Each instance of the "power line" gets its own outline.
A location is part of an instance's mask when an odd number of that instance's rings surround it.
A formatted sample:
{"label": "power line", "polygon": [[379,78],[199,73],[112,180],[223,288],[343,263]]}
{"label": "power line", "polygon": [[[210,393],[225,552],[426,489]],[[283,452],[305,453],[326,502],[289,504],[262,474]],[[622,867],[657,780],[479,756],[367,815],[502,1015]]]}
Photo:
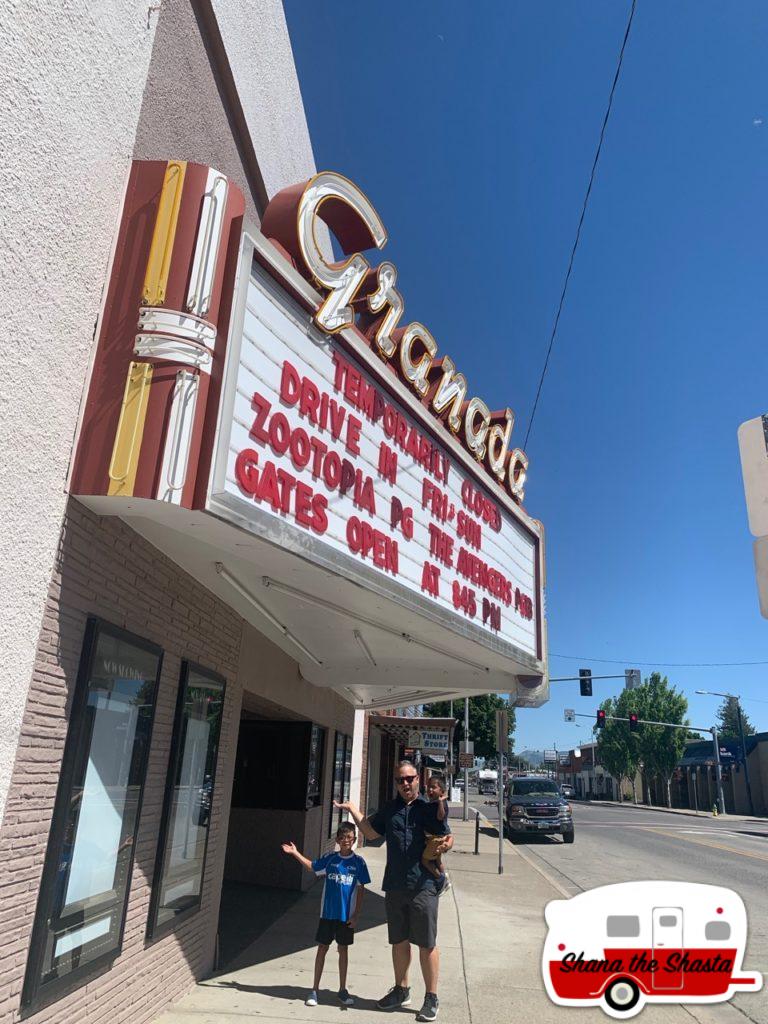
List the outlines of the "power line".
{"label": "power line", "polygon": [[662,660],[652,661],[639,661],[631,658],[623,659],[609,659],[557,654],[549,651],[549,656],[568,660],[579,661],[586,664],[590,662],[609,664],[620,664],[641,667],[681,667],[690,668],[733,667],[761,666],[768,665],[768,661],[717,662],[693,663],[681,663]]}
{"label": "power line", "polygon": [[592,188],[616,89],[622,67],[624,54],[635,12],[636,0],[632,0],[631,9],[619,55],[614,79],[612,84],[595,155],[571,253],[545,360],[527,430],[523,447],[527,451],[527,446],[557,331],[571,275]]}

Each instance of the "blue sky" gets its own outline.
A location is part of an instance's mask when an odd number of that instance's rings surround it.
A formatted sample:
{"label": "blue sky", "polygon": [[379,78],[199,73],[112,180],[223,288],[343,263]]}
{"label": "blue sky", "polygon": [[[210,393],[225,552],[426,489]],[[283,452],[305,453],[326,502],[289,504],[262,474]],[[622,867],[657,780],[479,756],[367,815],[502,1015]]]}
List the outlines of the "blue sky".
{"label": "blue sky", "polygon": [[[526,507],[547,529],[550,674],[660,669],[690,697],[690,721],[712,725],[719,700],[694,696],[695,688],[737,691],[753,724],[768,730],[768,623],[759,614],[736,437],[738,424],[768,410],[768,337],[766,333],[768,88],[764,60],[768,38],[768,6],[758,2],[639,0],[566,304],[530,441]],[[317,164],[347,174],[368,193],[390,232],[385,256],[397,264],[408,317],[424,321],[490,406],[516,410],[515,442],[524,439],[630,6],[622,0],[498,0],[475,6],[462,0],[392,0],[384,6],[325,0],[286,0],[285,7]],[[551,702],[540,710],[519,712],[516,748],[574,744],[586,733],[562,722],[565,706],[589,714],[622,684],[596,682],[594,700],[578,697],[578,683],[553,684]],[[675,667],[673,663],[753,661],[766,665],[714,668]]]}

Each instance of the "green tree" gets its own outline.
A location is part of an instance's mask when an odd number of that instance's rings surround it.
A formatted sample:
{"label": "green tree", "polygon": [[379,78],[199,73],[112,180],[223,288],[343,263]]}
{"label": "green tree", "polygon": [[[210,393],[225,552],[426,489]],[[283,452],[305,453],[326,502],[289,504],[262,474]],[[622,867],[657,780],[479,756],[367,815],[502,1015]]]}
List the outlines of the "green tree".
{"label": "green tree", "polygon": [[635,695],[639,690],[624,690],[615,698],[610,698],[601,703],[601,708],[606,711],[607,720],[604,729],[598,731],[598,755],[601,762],[621,785],[624,779],[628,780],[632,787],[634,803],[637,803],[636,778],[641,761],[640,747],[638,733],[630,732],[627,721],[610,721],[611,717],[628,718],[631,712],[638,713],[638,700]]}
{"label": "green tree", "polygon": [[[718,730],[721,736],[733,739],[740,739],[738,719],[738,700],[734,697],[726,697],[717,713],[718,723]],[[750,722],[742,708],[742,724],[744,736],[755,734],[756,730]]]}
{"label": "green tree", "polygon": [[[496,710],[506,708],[508,712],[509,730],[509,750],[513,749],[514,733],[516,724],[514,707],[506,697],[491,693],[469,698],[469,739],[474,742],[475,756],[490,757],[496,755]],[[464,738],[464,708],[463,699],[453,701],[453,716],[460,721],[454,733],[454,755],[458,754],[459,744]],[[439,701],[424,706],[424,716],[444,718],[450,717],[450,703],[446,701]],[[458,761],[455,755],[454,762]]]}
{"label": "green tree", "polygon": [[[649,802],[651,802],[651,782],[663,784],[666,804],[671,807],[670,785],[673,772],[683,754],[689,733],[684,729],[669,728],[662,726],[641,725],[637,735],[643,775]],[[655,671],[647,678],[642,686],[631,691],[637,701],[636,710],[640,719],[681,725],[686,724],[685,717],[688,706],[685,696],[669,684],[668,678]]]}

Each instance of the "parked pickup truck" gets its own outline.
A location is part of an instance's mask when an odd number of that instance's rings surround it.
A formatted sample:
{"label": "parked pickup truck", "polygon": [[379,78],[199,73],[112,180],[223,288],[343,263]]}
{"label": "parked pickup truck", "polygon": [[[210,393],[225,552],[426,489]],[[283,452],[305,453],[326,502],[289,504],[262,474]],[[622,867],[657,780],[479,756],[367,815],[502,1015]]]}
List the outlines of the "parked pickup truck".
{"label": "parked pickup truck", "polygon": [[545,776],[528,776],[511,778],[506,801],[505,823],[507,832],[514,843],[531,834],[561,834],[565,843],[574,843],[574,828],[571,807],[555,781]]}

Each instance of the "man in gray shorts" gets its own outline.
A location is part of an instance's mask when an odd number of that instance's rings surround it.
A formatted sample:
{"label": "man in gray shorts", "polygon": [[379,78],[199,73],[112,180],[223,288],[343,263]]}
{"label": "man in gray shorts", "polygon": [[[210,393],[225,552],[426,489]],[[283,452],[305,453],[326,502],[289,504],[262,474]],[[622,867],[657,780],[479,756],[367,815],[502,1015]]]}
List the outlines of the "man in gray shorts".
{"label": "man in gray shorts", "polygon": [[[387,858],[383,884],[389,939],[392,949],[395,986],[377,1004],[379,1008],[389,1010],[411,1003],[408,981],[412,943],[419,947],[420,964],[425,984],[425,999],[416,1020],[420,1022],[435,1021],[439,1007],[437,992],[439,968],[439,952],[437,944],[438,887],[435,880],[420,862],[426,845],[425,832],[434,832],[434,806],[419,795],[419,775],[412,762],[403,760],[395,767],[395,778],[398,796],[366,819],[355,805],[345,803],[336,805],[348,809],[366,839],[373,840],[386,837]],[[445,852],[453,846],[453,839],[449,828],[439,852]]]}

